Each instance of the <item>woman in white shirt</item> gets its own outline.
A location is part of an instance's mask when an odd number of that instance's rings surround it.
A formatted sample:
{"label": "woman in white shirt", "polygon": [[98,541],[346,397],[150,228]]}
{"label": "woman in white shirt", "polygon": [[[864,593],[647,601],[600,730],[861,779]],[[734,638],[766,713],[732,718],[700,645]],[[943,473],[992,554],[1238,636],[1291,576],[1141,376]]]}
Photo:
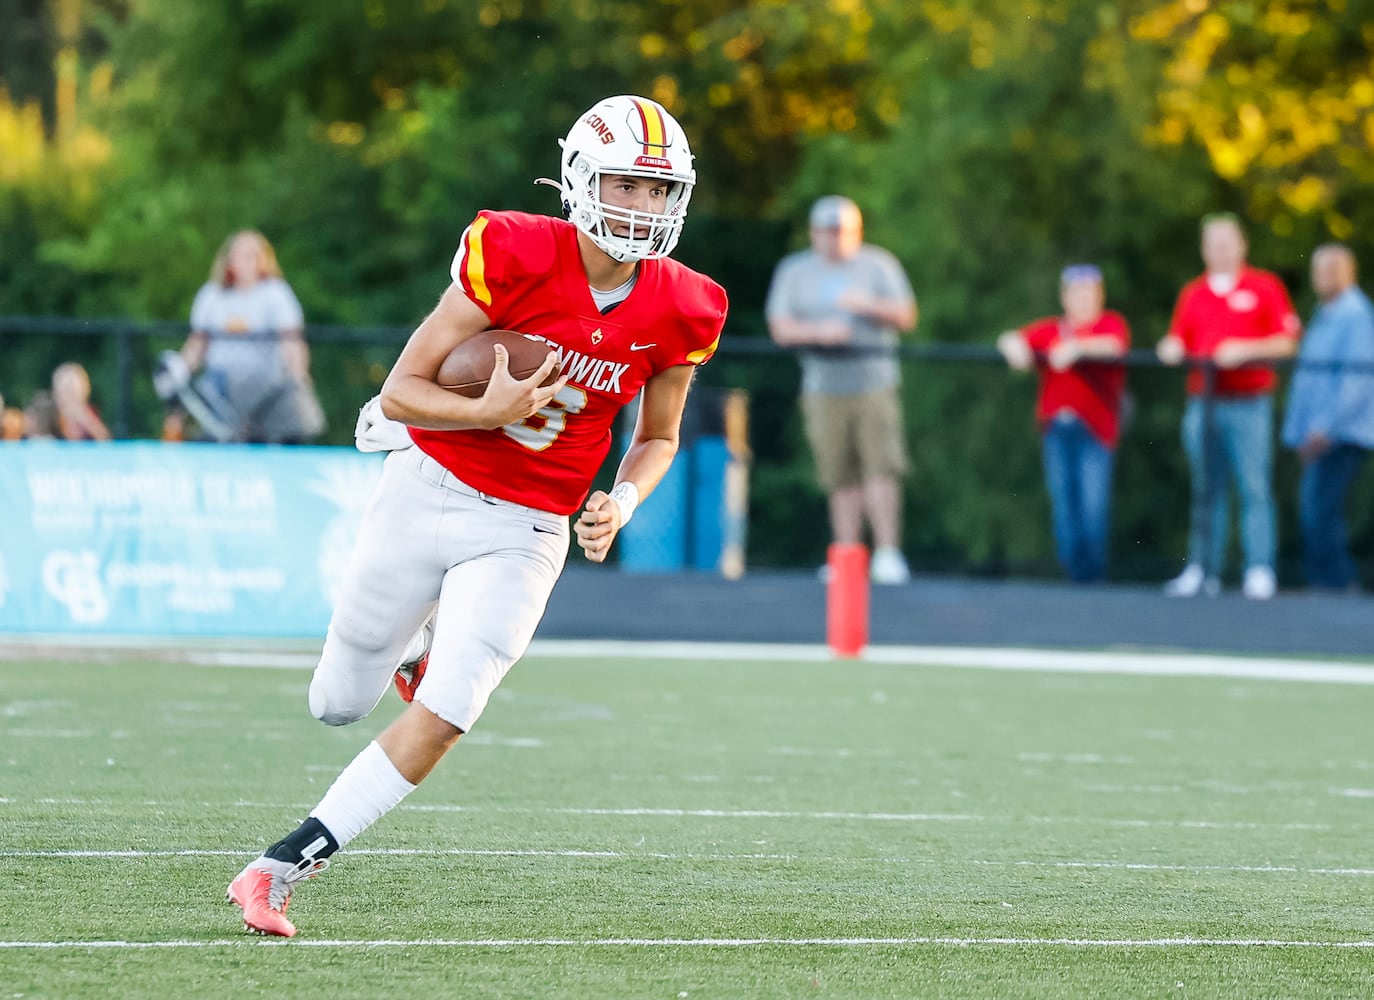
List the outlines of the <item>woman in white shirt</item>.
{"label": "woman in white shirt", "polygon": [[196,295],[190,315],[191,333],[180,353],[191,371],[201,371],[196,387],[211,409],[221,418],[225,429],[215,436],[236,441],[272,443],[300,443],[317,437],[324,430],[324,417],[309,375],[309,351],[303,336],[304,319],[300,303],[282,275],[272,245],[258,231],[246,230],[231,234],[216,255],[209,279]]}

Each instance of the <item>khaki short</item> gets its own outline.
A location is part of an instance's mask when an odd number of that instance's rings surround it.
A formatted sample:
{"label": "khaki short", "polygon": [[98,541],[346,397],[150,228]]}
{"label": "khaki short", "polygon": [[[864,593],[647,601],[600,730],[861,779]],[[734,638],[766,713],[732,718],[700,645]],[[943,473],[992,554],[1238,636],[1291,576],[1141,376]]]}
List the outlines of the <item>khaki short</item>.
{"label": "khaki short", "polygon": [[873,477],[901,478],[908,469],[900,399],[896,388],[851,395],[803,394],[801,403],[806,432],[816,463],[819,482],[827,493],[846,487],[856,486]]}

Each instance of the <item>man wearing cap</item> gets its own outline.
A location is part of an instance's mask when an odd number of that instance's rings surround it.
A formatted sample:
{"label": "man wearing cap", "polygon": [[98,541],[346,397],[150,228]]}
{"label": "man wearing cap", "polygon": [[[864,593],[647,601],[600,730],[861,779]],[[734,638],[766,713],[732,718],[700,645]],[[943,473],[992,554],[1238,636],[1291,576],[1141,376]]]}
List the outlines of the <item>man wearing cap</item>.
{"label": "man wearing cap", "polygon": [[[1268,600],[1277,592],[1274,565],[1276,546],[1275,507],[1272,490],[1273,394],[1277,379],[1272,366],[1264,363],[1292,355],[1301,325],[1284,285],[1275,274],[1247,265],[1248,245],[1238,217],[1225,212],[1203,218],[1200,250],[1207,270],[1181,290],[1168,334],[1156,345],[1159,358],[1168,366],[1194,362],[1186,383],[1189,396],[1182,425],[1182,440],[1189,459],[1193,492],[1188,561],[1181,574],[1165,585],[1166,595],[1182,597],[1219,593],[1230,519],[1228,477],[1236,481],[1242,507],[1241,536],[1246,562],[1242,591],[1248,599]],[[1210,419],[1205,410],[1206,372],[1201,364],[1216,368]]]}
{"label": "man wearing cap", "polygon": [[831,194],[814,203],[809,218],[810,248],[785,257],[774,272],[765,307],[770,333],[779,345],[801,349],[803,418],[822,487],[827,493],[833,541],[840,543],[861,543],[866,520],[873,539],[872,580],[879,584],[902,584],[911,577],[901,546],[901,480],[907,469],[899,389],[898,334],[915,329],[918,305],[902,266],[889,251],[863,242],[863,220],[858,206],[849,198]]}
{"label": "man wearing cap", "polygon": [[1037,369],[1040,379],[1036,416],[1041,431],[1044,469],[1051,505],[1054,536],[1059,563],[1070,580],[1085,584],[1106,579],[1112,478],[1125,383],[1125,366],[1115,362],[1129,347],[1129,329],[1121,314],[1105,310],[1103,277],[1097,266],[1082,264],[1064,268],[1060,282],[1062,315],[1039,320],[1000,335],[996,346],[1011,367],[1020,370]]}

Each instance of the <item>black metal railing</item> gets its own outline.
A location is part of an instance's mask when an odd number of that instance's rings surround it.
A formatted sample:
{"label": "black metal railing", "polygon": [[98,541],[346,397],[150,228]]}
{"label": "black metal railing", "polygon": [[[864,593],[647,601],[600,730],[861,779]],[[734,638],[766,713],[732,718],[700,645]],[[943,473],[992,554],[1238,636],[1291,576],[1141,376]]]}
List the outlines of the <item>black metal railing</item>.
{"label": "black metal railing", "polygon": [[[991,492],[1012,491],[1021,503],[1044,504],[1036,457],[1025,454],[1031,444],[1030,398],[1035,380],[1002,378],[1007,363],[992,344],[903,341],[897,351],[904,367],[908,405],[925,392],[968,405],[954,413],[914,406],[908,416],[909,430],[942,454],[913,476],[912,490],[932,493],[929,510],[947,499],[936,478],[969,462],[968,439],[994,428],[1000,433],[1013,422],[1027,431],[1008,445],[1007,457],[982,455],[982,467],[967,472],[966,479]],[[163,406],[153,389],[153,372],[159,352],[180,347],[188,333],[185,322],[0,316],[0,391],[12,406],[48,383],[54,368],[65,360],[81,361],[90,372],[96,400],[117,438],[156,438]],[[1204,359],[1187,359],[1175,374],[1150,349],[1136,348],[1118,360],[1134,372],[1129,381],[1139,409],[1149,410],[1123,443],[1124,492],[1152,490],[1158,499],[1121,528],[1118,549],[1135,559],[1129,574],[1147,579],[1175,564],[1179,538],[1145,522],[1164,522],[1161,512],[1191,496],[1190,523],[1205,534],[1211,522],[1197,506],[1210,494],[1210,483],[1189,484],[1186,466],[1179,458],[1178,433],[1183,376],[1190,367],[1202,370],[1203,469],[1210,471],[1217,367]],[[786,496],[793,508],[777,514],[762,500],[751,513],[761,523],[772,517],[793,525],[803,516],[824,522],[823,506],[811,483],[795,426],[796,348],[782,348],[757,332],[723,338],[717,361],[702,371],[702,384],[750,393],[757,497]],[[357,407],[376,391],[413,328],[381,325],[363,327],[318,324],[306,328],[317,389],[331,422],[325,443],[349,444]],[[938,550],[948,541],[929,542],[929,553],[918,538],[911,544],[933,564],[998,573],[1027,566],[1026,556],[987,551],[953,555],[943,562]],[[794,531],[779,530],[780,543],[799,548],[765,552],[764,563],[793,564],[811,558]],[[1297,367],[1374,372],[1374,365],[1288,360],[1264,363],[1286,377]],[[1042,545],[1030,563],[1049,572]],[[1026,512],[1020,508],[1002,517],[1018,516],[1024,532]],[[1141,558],[1135,553],[1150,546],[1160,551]],[[991,416],[973,414],[978,407],[997,411]]]}

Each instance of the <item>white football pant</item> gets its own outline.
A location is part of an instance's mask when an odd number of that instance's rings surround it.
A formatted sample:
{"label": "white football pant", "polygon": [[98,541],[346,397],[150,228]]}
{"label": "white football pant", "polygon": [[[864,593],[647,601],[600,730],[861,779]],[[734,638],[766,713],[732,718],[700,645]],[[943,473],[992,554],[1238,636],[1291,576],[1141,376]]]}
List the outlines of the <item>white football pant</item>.
{"label": "white football pant", "polygon": [[481,714],[495,688],[528,647],[566,558],[569,541],[568,518],[491,497],[466,485],[418,447],[390,452],[380,482],[365,514],[308,694],[312,714],[328,725],[345,725],[367,716],[385,693],[408,641],[438,604],[436,627],[425,675],[415,699],[441,718],[467,733]]}

